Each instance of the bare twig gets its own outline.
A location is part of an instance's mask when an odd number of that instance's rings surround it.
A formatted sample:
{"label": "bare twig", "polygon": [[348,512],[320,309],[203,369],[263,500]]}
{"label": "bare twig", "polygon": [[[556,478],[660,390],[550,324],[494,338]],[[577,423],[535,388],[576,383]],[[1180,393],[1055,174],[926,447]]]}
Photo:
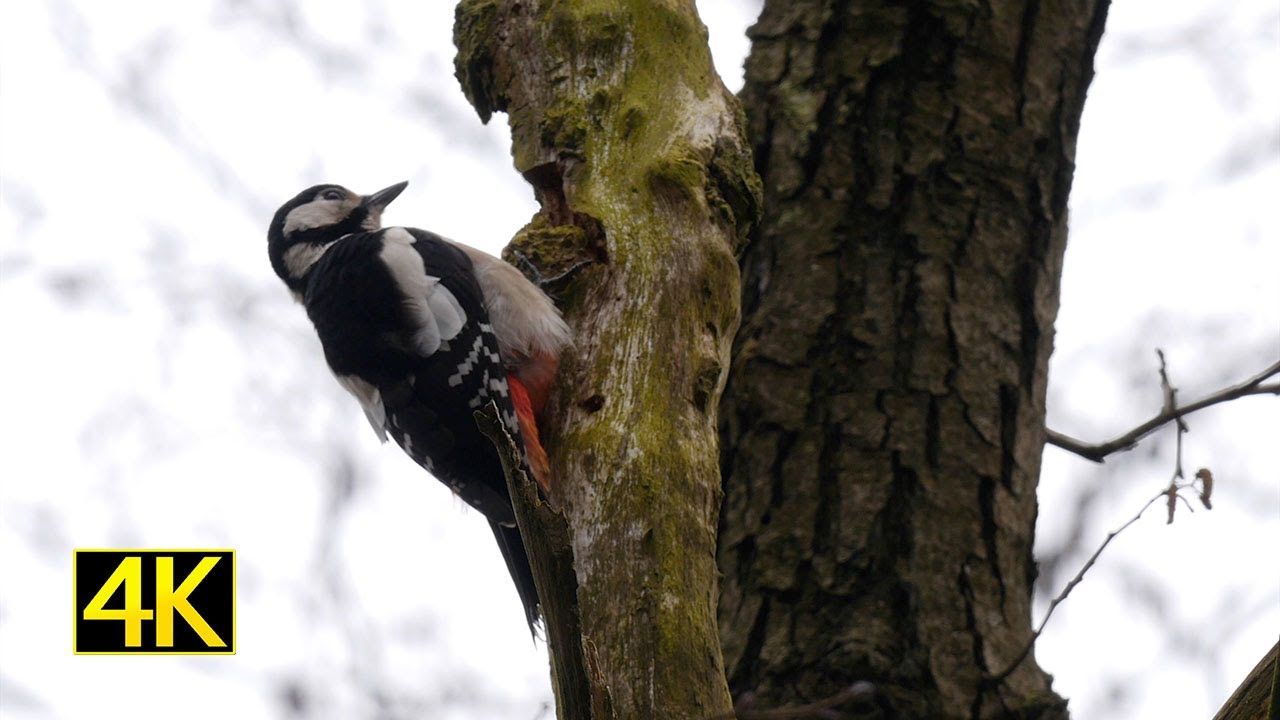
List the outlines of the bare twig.
{"label": "bare twig", "polygon": [[[1170,499],[1169,524],[1173,522],[1173,508],[1176,491],[1175,487],[1177,480],[1185,478],[1182,465],[1183,435],[1190,430],[1182,416],[1175,416],[1176,432],[1176,443],[1175,466],[1170,486]],[[1157,348],[1156,352],[1160,362],[1159,372],[1164,402],[1161,412],[1177,412],[1177,395],[1178,389],[1171,384],[1167,371],[1166,359],[1162,350]]]}
{"label": "bare twig", "polygon": [[1027,656],[1042,633],[1057,606],[1061,604],[1081,581],[1113,539],[1132,525],[1155,503],[1163,497],[1166,501],[1168,512],[1168,523],[1173,523],[1174,509],[1178,501],[1185,503],[1189,512],[1195,512],[1190,503],[1181,495],[1181,491],[1188,489],[1196,489],[1199,483],[1199,495],[1206,508],[1212,508],[1207,499],[1212,490],[1212,473],[1206,468],[1201,468],[1190,483],[1178,483],[1175,479],[1169,485],[1146,501],[1134,516],[1108,534],[1104,540],[1057,596],[1053,598],[1044,616],[1024,648],[1005,670],[991,677],[991,683],[998,683],[1014,671]]}
{"label": "bare twig", "polygon": [[1190,512],[1194,512],[1192,505],[1180,494],[1183,489],[1195,489],[1199,484],[1199,496],[1205,508],[1212,509],[1210,499],[1214,478],[1208,468],[1199,469],[1191,482],[1178,482],[1185,479],[1182,454],[1183,435],[1190,430],[1182,415],[1211,404],[1247,394],[1253,394],[1251,390],[1268,387],[1261,385],[1262,381],[1280,372],[1280,362],[1245,382],[1181,409],[1177,405],[1177,388],[1170,382],[1165,354],[1158,348],[1160,382],[1163,398],[1162,412],[1154,419],[1125,435],[1102,446],[1094,446],[1102,453],[1096,457],[1081,453],[1086,457],[1099,461],[1108,453],[1123,446],[1129,447],[1144,435],[1171,420],[1176,422],[1176,451],[1174,471],[1167,487],[1149,499],[1133,517],[1108,535],[1075,575],[1051,602],[1043,618],[1027,644],[1011,664],[999,674],[992,676],[992,682],[999,682],[1015,670],[1027,656],[1046,626],[1054,611],[1083,579],[1112,540],[1135,522],[1159,499],[1166,498],[1167,524],[1173,523],[1178,502],[1182,501]]}
{"label": "bare twig", "polygon": [[1174,420],[1180,421],[1185,416],[1202,409],[1245,396],[1271,394],[1280,396],[1280,382],[1263,384],[1267,380],[1280,374],[1280,360],[1246,381],[1219,391],[1182,407],[1177,407],[1176,401],[1171,402],[1167,393],[1165,406],[1160,413],[1129,431],[1109,441],[1098,444],[1087,443],[1050,429],[1046,429],[1046,438],[1048,443],[1095,462],[1103,462],[1107,456],[1116,452],[1133,448],[1139,441],[1158,428]]}
{"label": "bare twig", "polygon": [[1166,488],[1150,498],[1133,517],[1107,535],[1104,540],[1075,575],[1051,602],[1044,617],[1023,649],[1007,668],[994,676],[993,682],[1001,681],[1014,671],[1028,655],[1056,609],[1083,579],[1112,540],[1134,523],[1157,501],[1169,496]]}
{"label": "bare twig", "polygon": [[741,707],[745,704],[741,700],[738,706],[732,711],[711,716],[706,720],[804,720],[812,718],[837,717],[832,713],[842,705],[854,702],[870,702],[875,696],[876,690],[872,682],[858,681],[832,696],[808,704],[758,710]]}

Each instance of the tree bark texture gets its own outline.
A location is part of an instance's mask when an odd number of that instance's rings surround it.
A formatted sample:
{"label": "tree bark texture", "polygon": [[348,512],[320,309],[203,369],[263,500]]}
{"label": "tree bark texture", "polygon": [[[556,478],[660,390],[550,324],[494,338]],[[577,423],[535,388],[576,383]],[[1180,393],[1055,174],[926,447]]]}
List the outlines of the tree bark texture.
{"label": "tree bark texture", "polygon": [[[571,608],[544,604],[560,717],[701,718],[730,708],[716,624],[716,530],[721,496],[717,442],[717,410],[739,317],[740,285],[735,252],[760,212],[760,188],[749,154],[741,110],[715,73],[693,0],[464,0],[457,9],[458,78],[483,119],[495,111],[508,112],[516,167],[533,185],[542,208],[509,248],[508,257],[538,277],[557,299],[575,331],[576,346],[562,361],[553,404],[540,426],[552,460],[552,505],[565,520],[573,563],[532,561],[543,600],[570,590]],[[572,578],[547,570],[571,566]],[[523,534],[542,532],[521,522]],[[536,555],[541,544],[525,541]]]}
{"label": "tree bark texture", "polygon": [[1277,661],[1280,656],[1280,643],[1276,643],[1258,663],[1214,717],[1214,720],[1280,720],[1280,665]]}
{"label": "tree bark texture", "polygon": [[765,707],[820,700],[861,679],[877,684],[878,698],[869,716],[891,718],[1066,717],[1065,705],[1031,655],[1003,680],[994,679],[1029,642],[1037,481],[1044,438],[1046,374],[1057,307],[1077,128],[1106,12],[1106,0],[911,3],[834,0],[768,0],[755,27],[742,98],[765,193],[765,216],[742,260],[744,317],[721,410],[722,464],[726,492],[719,537],[721,635],[731,690]]}

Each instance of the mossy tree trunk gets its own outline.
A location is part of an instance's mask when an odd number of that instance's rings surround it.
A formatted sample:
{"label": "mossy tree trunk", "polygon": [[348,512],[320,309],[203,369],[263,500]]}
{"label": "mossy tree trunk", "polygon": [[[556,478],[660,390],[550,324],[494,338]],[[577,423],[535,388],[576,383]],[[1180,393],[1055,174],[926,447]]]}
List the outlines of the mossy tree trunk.
{"label": "mossy tree trunk", "polygon": [[1044,435],[1046,374],[1059,293],[1076,134],[1107,7],[1105,0],[1030,0],[996,3],[768,0],[752,36],[743,100],[766,194],[765,217],[743,259],[744,318],[721,411],[725,500],[720,532],[721,632],[731,690],[767,707],[821,699],[860,679],[874,682],[881,693],[874,716],[889,718],[1066,717],[1065,706],[1031,656],[1005,679],[994,679],[1029,641],[1036,492]]}
{"label": "mossy tree trunk", "polygon": [[725,503],[719,526],[721,660],[715,627],[716,410],[738,313],[734,252],[756,218],[758,198],[734,104],[715,77],[692,2],[465,0],[458,9],[459,78],[479,113],[509,112],[516,165],[534,185],[543,209],[515,241],[512,258],[537,268],[567,310],[578,336],[545,429],[558,485],[560,564],[535,560],[548,616],[557,697],[563,717],[705,717],[728,709],[725,682],[765,707],[820,700],[861,679],[876,683],[881,717],[1066,717],[1065,706],[1032,658],[997,679],[1029,639],[1034,527],[1047,369],[1057,305],[1075,139],[1107,2],[919,3],[769,0],[755,29],[744,98],[766,193],[765,218],[742,259],[746,315],[720,416]]}
{"label": "mossy tree trunk", "polygon": [[485,121],[495,110],[508,112],[516,168],[533,184],[542,209],[509,247],[508,258],[540,274],[575,329],[576,346],[564,359],[543,433],[553,464],[552,518],[539,528],[527,527],[525,517],[549,517],[547,508],[521,518],[543,600],[559,714],[569,718],[695,718],[726,711],[730,707],[717,630],[716,528],[721,496],[717,444],[717,409],[739,316],[740,286],[735,253],[759,214],[760,190],[747,148],[741,112],[713,70],[703,27],[690,0],[463,0],[456,11],[457,72],[467,96]]}

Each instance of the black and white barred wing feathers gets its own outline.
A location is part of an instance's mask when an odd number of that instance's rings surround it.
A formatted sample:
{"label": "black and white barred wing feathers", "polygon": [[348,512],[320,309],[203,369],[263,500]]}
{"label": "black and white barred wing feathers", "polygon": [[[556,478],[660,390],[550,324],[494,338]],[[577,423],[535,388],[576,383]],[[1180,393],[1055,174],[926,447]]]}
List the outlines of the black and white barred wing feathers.
{"label": "black and white barred wing feathers", "polygon": [[[390,228],[341,240],[321,260],[304,301],[318,328],[328,361],[341,383],[359,400],[373,428],[384,441],[389,434],[409,456],[492,521],[505,525],[514,522],[503,474],[490,442],[476,430],[472,412],[491,401],[496,403],[509,433],[520,442],[520,427],[512,404],[507,376],[470,258],[453,244],[433,234],[416,229]],[[328,333],[317,318],[334,316],[336,304],[365,315]],[[322,282],[326,272],[336,273],[336,283]]]}

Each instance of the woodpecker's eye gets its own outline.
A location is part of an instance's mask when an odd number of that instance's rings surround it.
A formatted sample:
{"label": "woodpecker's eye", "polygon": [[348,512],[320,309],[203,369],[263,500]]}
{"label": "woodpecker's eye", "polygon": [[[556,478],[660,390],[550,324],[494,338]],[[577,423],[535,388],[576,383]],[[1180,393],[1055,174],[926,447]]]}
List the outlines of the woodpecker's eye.
{"label": "woodpecker's eye", "polygon": [[334,189],[329,189],[321,192],[320,198],[324,200],[343,200],[344,196],[341,191]]}

